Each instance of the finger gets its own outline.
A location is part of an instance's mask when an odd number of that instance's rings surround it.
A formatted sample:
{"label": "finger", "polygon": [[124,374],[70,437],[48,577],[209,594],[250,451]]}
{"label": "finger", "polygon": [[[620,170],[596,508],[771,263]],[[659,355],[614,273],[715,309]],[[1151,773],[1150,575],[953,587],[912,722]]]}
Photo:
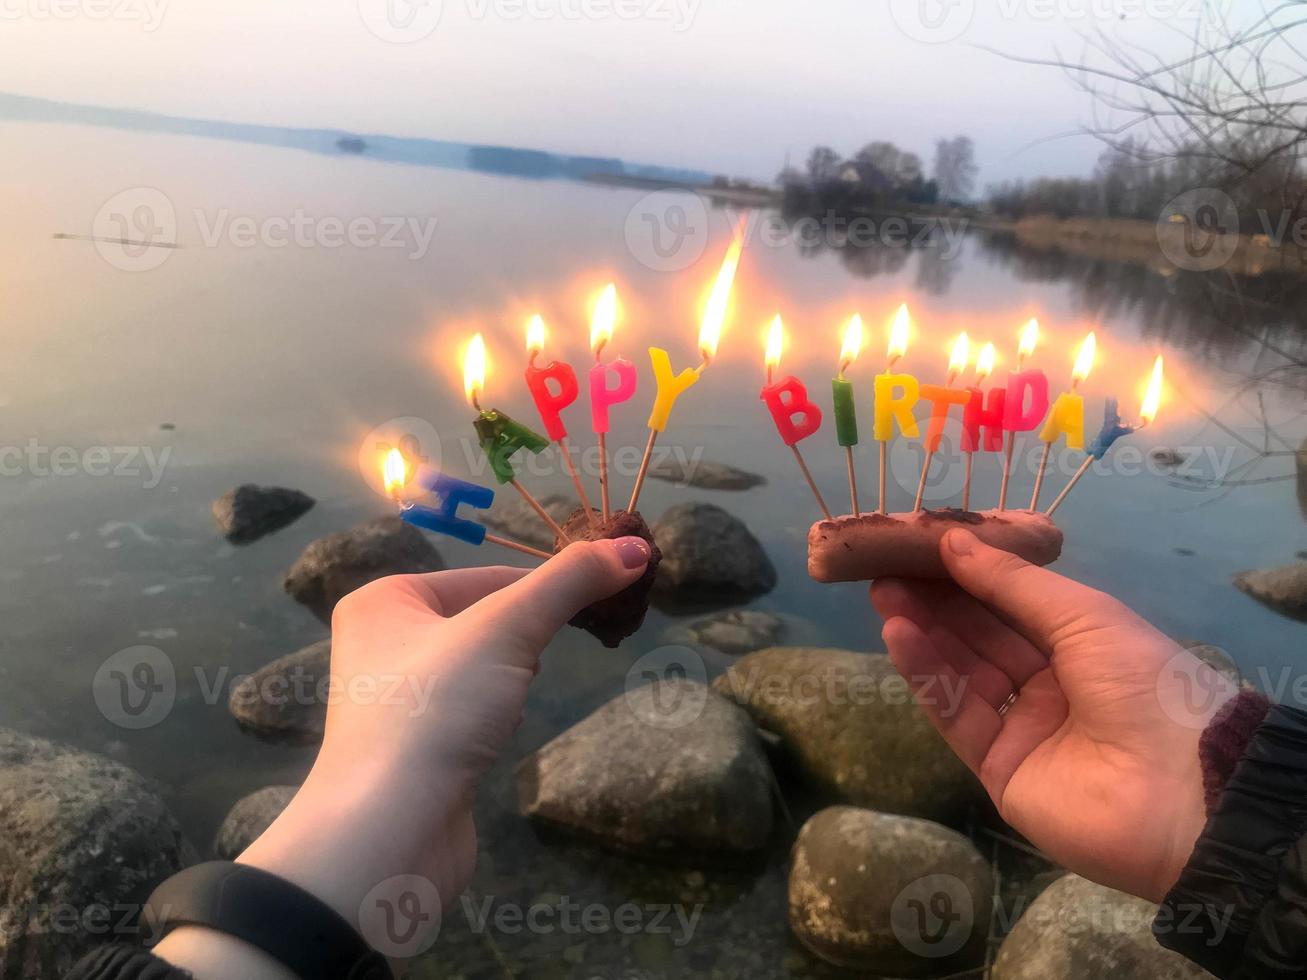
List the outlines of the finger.
{"label": "finger", "polygon": [[[993,707],[984,701],[977,692],[968,688],[961,677],[923,631],[907,618],[898,617],[886,623],[882,633],[892,662],[912,687],[924,712],[959,758],[979,777],[986,756],[1002,728],[1002,721]],[[929,682],[962,693],[956,703],[951,705],[924,689]]]}
{"label": "finger", "polygon": [[933,582],[910,580],[884,579],[872,585],[872,602],[885,620],[901,615],[913,621],[925,632],[944,627],[975,654],[992,664],[1011,679],[1017,689],[1037,672],[1048,665],[1047,658],[1026,639],[951,581]]}
{"label": "finger", "polygon": [[996,666],[980,656],[946,627],[937,625],[924,631],[941,655],[954,669],[967,685],[992,707],[997,709],[1009,699],[1016,689],[1013,680]]}
{"label": "finger", "polygon": [[411,576],[412,583],[417,593],[436,612],[447,617],[452,617],[487,596],[517,581],[526,575],[531,570],[504,566],[483,567],[442,571]]}
{"label": "finger", "polygon": [[613,540],[575,542],[524,577],[474,604],[467,612],[483,621],[487,629],[516,644],[518,649],[538,653],[559,630],[580,611],[595,602],[613,595],[640,578],[644,573],[651,554],[649,544],[639,537],[624,537]]}
{"label": "finger", "polygon": [[1050,656],[1059,639],[1072,629],[1083,628],[1110,604],[1124,611],[1123,606],[1104,594],[1043,568],[1033,565],[1014,554],[988,546],[968,531],[956,528],[948,531],[941,541],[940,550],[942,559],[953,580],[967,592],[992,609],[1028,638],[1035,647]]}

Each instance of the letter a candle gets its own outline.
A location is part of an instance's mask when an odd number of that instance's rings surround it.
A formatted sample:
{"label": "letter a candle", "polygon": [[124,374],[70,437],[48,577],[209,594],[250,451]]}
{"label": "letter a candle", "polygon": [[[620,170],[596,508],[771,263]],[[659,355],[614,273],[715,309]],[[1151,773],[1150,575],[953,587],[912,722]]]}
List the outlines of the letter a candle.
{"label": "letter a candle", "polygon": [[768,331],[765,353],[765,361],[767,382],[759,396],[766,404],[783,442],[790,447],[801,470],[826,520],[834,520],[802,456],[797,443],[813,434],[820,428],[822,417],[821,409],[811,401],[803,384],[796,377],[788,376],[773,383],[773,375],[781,359],[783,344],[783,322],[778,314],[773,320]]}
{"label": "letter a candle", "polygon": [[[545,339],[545,323],[539,315],[534,315],[528,323],[527,332],[528,365],[525,371],[525,380],[548,435],[559,447],[565,467],[574,485],[589,526],[593,531],[597,526],[588,497],[572,460],[567,439],[567,431],[561,417],[561,411],[575,401],[580,391],[575,372],[567,363],[554,361],[542,368],[536,366],[536,360],[543,350]],[[550,381],[557,385],[557,391],[551,390]]]}
{"label": "letter a candle", "polygon": [[480,405],[480,395],[484,391],[487,361],[483,336],[478,333],[471,340],[464,355],[464,386],[466,400],[478,413],[474,426],[481,446],[499,483],[512,485],[562,542],[568,543],[570,539],[537,500],[518,482],[512,463],[512,457],[523,448],[536,455],[548,446],[550,441],[496,409],[483,410]]}
{"label": "letter a candle", "polygon": [[[853,447],[858,444],[858,434],[855,404],[852,383],[843,376],[845,372],[857,358],[861,345],[863,330],[863,321],[859,314],[854,314],[848,324],[844,334],[837,376],[832,382],[833,406],[836,425],[837,443],[845,449],[852,513],[856,517],[860,514],[853,452]],[[768,349],[768,370],[775,366],[770,359],[771,341],[769,336]],[[778,338],[776,356],[779,362],[781,340]],[[778,315],[773,326],[779,331],[780,319]]]}
{"label": "letter a candle", "polygon": [[716,355],[722,327],[729,308],[731,293],[743,246],[743,234],[737,234],[730,245],[706,303],[701,321],[699,337],[700,365],[693,369],[688,368],[673,375],[669,356],[664,349],[650,347],[649,352],[656,383],[656,394],[653,408],[648,421],[649,435],[627,510],[635,513],[657,436],[666,429],[672,408],[680,395],[695,384]]}
{"label": "letter a candle", "polygon": [[[903,435],[914,439],[919,433],[912,410],[919,397],[919,384],[912,375],[892,373],[894,366],[906,353],[910,329],[910,318],[906,305],[901,305],[895,313],[888,346],[886,371],[876,377],[874,385],[874,437],[879,443],[879,491],[878,514],[886,514],[886,489],[888,458],[888,443],[892,440],[896,421]],[[902,389],[903,395],[895,398],[896,389]]]}
{"label": "letter a candle", "polygon": [[1092,331],[1081,345],[1073,369],[1071,391],[1060,394],[1054,403],[1038,437],[1044,444],[1031,498],[1030,511],[1036,509],[1052,447],[1060,435],[1065,435],[1068,447],[1078,450],[1084,449],[1084,399],[1076,390],[1081,382],[1087,378],[1093,366],[1096,348],[1096,336]]}

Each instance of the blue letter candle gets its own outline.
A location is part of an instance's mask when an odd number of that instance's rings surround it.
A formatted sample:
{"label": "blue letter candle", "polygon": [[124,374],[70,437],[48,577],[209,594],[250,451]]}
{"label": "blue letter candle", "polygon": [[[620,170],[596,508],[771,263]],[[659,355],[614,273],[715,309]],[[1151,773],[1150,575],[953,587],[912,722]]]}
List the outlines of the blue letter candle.
{"label": "blue letter candle", "polygon": [[473,521],[457,517],[457,509],[464,503],[478,510],[488,509],[495,498],[492,489],[463,481],[432,470],[423,469],[416,475],[418,484],[440,498],[442,506],[435,508],[413,505],[404,505],[401,516],[405,522],[432,532],[444,534],[477,546],[483,543],[487,532],[484,526]]}

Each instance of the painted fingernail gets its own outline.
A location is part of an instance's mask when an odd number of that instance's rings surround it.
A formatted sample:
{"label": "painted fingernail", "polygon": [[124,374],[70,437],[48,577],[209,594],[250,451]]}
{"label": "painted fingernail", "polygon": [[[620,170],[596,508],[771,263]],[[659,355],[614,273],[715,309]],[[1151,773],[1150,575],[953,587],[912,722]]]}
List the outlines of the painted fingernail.
{"label": "painted fingernail", "polygon": [[954,528],[947,533],[946,542],[949,549],[954,555],[965,557],[973,554],[973,546],[977,540],[973,534],[967,531]]}
{"label": "painted fingernail", "polygon": [[628,569],[634,569],[648,564],[651,557],[651,550],[649,544],[642,538],[633,536],[614,539],[613,545],[624,567]]}

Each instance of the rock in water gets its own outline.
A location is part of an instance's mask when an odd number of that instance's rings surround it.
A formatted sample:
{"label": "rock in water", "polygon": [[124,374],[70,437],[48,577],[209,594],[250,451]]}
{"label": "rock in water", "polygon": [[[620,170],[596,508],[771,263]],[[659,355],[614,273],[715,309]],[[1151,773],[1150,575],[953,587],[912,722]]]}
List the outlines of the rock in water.
{"label": "rock in water", "polygon": [[330,671],[331,641],[327,638],[269,663],[234,686],[229,696],[229,710],[243,728],[269,738],[299,744],[319,743],[324,735],[327,710],[327,681]]}
{"label": "rock in water", "polygon": [[1048,980],[1052,978],[1110,978],[1152,980],[1210,980],[1209,974],[1183,957],[1160,946],[1152,934],[1151,926],[1157,905],[1093,883],[1074,874],[1066,874],[1045,889],[1018,920],[999,950],[992,971],[993,980]]}
{"label": "rock in water", "polygon": [[262,487],[252,484],[245,484],[225,494],[213,503],[212,512],[225,537],[233,544],[248,544],[291,524],[314,506],[315,499],[300,491],[278,487]]}
{"label": "rock in water", "polygon": [[1235,575],[1233,580],[1236,587],[1269,608],[1285,616],[1307,622],[1307,562],[1298,564],[1271,569],[1247,571]]}
{"label": "rock in water", "polygon": [[[545,550],[553,548],[555,541],[554,534],[536,512],[526,501],[515,495],[513,499],[501,498],[506,501],[502,506],[494,506],[479,518],[489,528],[513,540]],[[563,524],[578,507],[576,500],[552,493],[538,500],[541,506],[559,525]]]}
{"label": "rock in water", "polygon": [[140,936],[120,930],[124,916],[140,906],[157,884],[198,859],[160,797],[140,775],[115,761],[0,728],[0,979],[62,977],[90,949],[111,941],[134,942]]}
{"label": "rock in water", "polygon": [[298,791],[298,786],[269,786],[245,797],[236,803],[223,822],[216,836],[214,847],[215,856],[222,860],[233,860],[267,829],[282,813]]}
{"label": "rock in water", "polygon": [[310,543],[284,578],[284,588],[291,596],[311,610],[322,621],[329,623],[332,611],[340,598],[376,579],[395,574],[414,574],[442,570],[445,566],[441,557],[422,532],[392,514],[361,523],[347,531],[326,536]]}
{"label": "rock in water", "polygon": [[647,475],[651,478],[686,486],[729,491],[741,491],[765,484],[766,480],[763,476],[718,462],[698,460],[686,461],[670,457],[649,468]]}
{"label": "rock in water", "polygon": [[[573,541],[588,541],[633,536],[643,538],[650,545],[651,557],[642,577],[623,590],[584,609],[569,622],[571,626],[590,632],[608,648],[617,648],[623,639],[639,630],[647,613],[650,595],[662,556],[651,531],[640,514],[622,510],[611,514],[608,522],[599,522],[596,530],[591,530],[583,508],[577,508],[563,525],[563,532]],[[554,544],[555,554],[563,547],[560,540]]]}
{"label": "rock in water", "polygon": [[698,682],[675,677],[633,690],[617,697],[525,759],[517,769],[517,792],[524,815],[625,851],[674,859],[686,852],[736,854],[758,850],[766,844],[772,831],[771,774],[754,727],[745,713]]}
{"label": "rock in water", "polygon": [[983,963],[991,915],[993,884],[989,866],[967,837],[928,821],[841,806],[820,811],[802,827],[793,849],[789,886],[789,918],[792,931],[813,953],[832,964],[881,976],[920,977],[958,973]]}
{"label": "rock in water", "polygon": [[707,646],[729,655],[739,655],[774,645],[786,628],[785,621],[778,615],[765,611],[745,609],[731,611],[698,620],[668,632],[668,642]]}
{"label": "rock in water", "polygon": [[734,602],[769,592],[777,583],[776,571],[761,545],[742,522],[717,506],[704,503],[688,503],[675,506],[666,511],[652,531],[664,556],[656,588],[660,595],[671,602],[693,605]]}
{"label": "rock in water", "polygon": [[[986,799],[978,781],[948,747],[913,699],[909,688],[884,654],[863,654],[834,648],[774,647],[744,656],[714,681],[714,688],[746,709],[760,727],[777,734],[805,780],[832,799],[882,811],[950,822],[961,819],[972,804]],[[942,711],[955,710],[962,692],[939,682],[922,696],[938,698]]]}

